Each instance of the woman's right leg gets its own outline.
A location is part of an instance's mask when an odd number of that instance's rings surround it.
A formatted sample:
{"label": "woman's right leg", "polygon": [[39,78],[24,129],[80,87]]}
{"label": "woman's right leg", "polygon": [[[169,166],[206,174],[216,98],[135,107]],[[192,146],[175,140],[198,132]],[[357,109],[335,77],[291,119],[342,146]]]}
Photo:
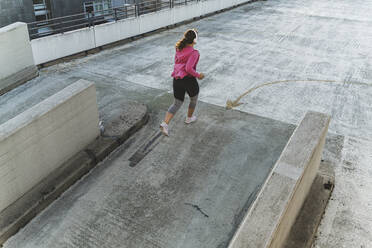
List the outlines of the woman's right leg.
{"label": "woman's right leg", "polygon": [[176,98],[174,98],[174,102],[169,108],[166,114],[164,122],[167,124],[169,124],[170,121],[183,104],[183,101],[180,100]]}
{"label": "woman's right leg", "polygon": [[160,124],[160,128],[164,135],[169,136],[168,127],[168,125],[171,120],[178,110],[179,110],[183,103],[184,102],[178,99],[174,98],[174,102],[169,108],[166,114],[164,121]]}
{"label": "woman's right leg", "polygon": [[171,121],[173,117],[180,108],[182,106],[186,90],[184,88],[182,84],[183,83],[178,80],[174,79],[173,82],[174,102],[169,108],[165,116],[164,120],[160,125],[161,130],[164,134],[168,136],[168,125],[170,121]]}
{"label": "woman's right leg", "polygon": [[167,124],[169,124],[169,123],[178,110],[179,110],[183,103],[186,91],[184,84],[185,79],[174,79],[173,82],[173,88],[174,100],[173,104],[169,107],[168,111],[166,114],[164,122]]}

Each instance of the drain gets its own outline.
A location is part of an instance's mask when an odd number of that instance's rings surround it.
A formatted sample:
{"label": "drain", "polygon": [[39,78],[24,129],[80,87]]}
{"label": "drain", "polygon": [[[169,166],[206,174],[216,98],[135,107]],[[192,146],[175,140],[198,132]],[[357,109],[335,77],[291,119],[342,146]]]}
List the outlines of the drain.
{"label": "drain", "polygon": [[160,141],[159,139],[163,136],[161,132],[162,131],[156,131],[150,138],[150,139],[143,144],[129,159],[130,163],[129,166],[131,167],[135,167],[147,154],[151,152]]}

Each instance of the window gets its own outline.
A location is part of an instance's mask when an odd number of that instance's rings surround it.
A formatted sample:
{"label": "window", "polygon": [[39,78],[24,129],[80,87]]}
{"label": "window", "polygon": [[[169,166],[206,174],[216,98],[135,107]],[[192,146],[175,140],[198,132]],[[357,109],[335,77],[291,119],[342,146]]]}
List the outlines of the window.
{"label": "window", "polygon": [[96,0],[94,1],[85,2],[84,5],[84,10],[87,17],[87,14],[93,12],[94,17],[95,16],[99,16],[103,14],[107,14],[108,13],[107,9],[108,10],[112,8],[111,0]]}
{"label": "window", "polygon": [[90,13],[94,11],[93,2],[85,2],[84,5],[84,9],[86,16],[89,12]]}
{"label": "window", "polygon": [[49,19],[50,17],[50,12],[48,8],[48,5],[46,0],[33,0],[34,13],[35,15],[36,21],[44,21]]}

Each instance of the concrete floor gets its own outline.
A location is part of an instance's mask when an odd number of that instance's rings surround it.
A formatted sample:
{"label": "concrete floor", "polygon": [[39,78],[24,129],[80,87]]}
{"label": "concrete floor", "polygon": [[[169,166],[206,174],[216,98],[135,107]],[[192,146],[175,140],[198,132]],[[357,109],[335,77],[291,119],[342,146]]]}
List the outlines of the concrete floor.
{"label": "concrete floor", "polygon": [[224,106],[227,99],[234,99],[247,90],[263,83],[279,80],[302,79],[336,80],[341,83],[288,83],[264,87],[243,98],[244,105],[240,106],[240,110],[294,124],[298,123],[308,109],[332,114],[330,132],[344,136],[341,154],[336,167],[336,187],[318,232],[314,247],[369,247],[372,242],[372,219],[370,213],[372,209],[372,164],[372,67],[370,60],[372,53],[371,2],[358,0],[280,0],[254,3],[143,39],[72,62],[58,65],[42,70],[40,77],[0,98],[0,123],[1,123],[79,78],[84,78],[96,82],[100,108],[121,95],[123,90],[136,92],[140,87],[144,91],[137,99],[149,102],[146,94],[152,94],[154,87],[160,92],[172,90],[169,76],[171,72],[174,52],[173,45],[187,27],[197,27],[200,33],[198,48],[201,54],[199,69],[207,74],[205,80],[201,81],[201,101]]}
{"label": "concrete floor", "polygon": [[[222,107],[200,102],[198,109],[199,119],[197,123],[187,126],[183,123],[184,115],[178,115],[172,126],[171,138],[164,137],[158,130],[158,125],[171,98],[167,93],[159,97],[154,91],[152,101],[148,103],[151,113],[150,123],[83,179],[6,243],[4,247],[46,248],[79,247],[103,248],[124,247],[162,247],[166,248],[183,247],[226,247],[228,243],[287,142],[296,126],[238,111],[225,111]],[[186,112],[185,106],[181,111]]]}

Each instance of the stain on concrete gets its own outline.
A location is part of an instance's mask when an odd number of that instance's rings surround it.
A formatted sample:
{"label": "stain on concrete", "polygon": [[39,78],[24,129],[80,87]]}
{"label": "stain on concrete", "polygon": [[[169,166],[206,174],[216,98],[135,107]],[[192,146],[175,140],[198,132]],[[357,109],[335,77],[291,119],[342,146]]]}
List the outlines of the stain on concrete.
{"label": "stain on concrete", "polygon": [[149,140],[140,147],[129,159],[130,163],[129,166],[132,167],[136,166],[145,156],[153,150],[155,146],[161,142],[161,138],[163,138],[162,134],[160,131],[156,131],[154,135],[151,136]]}

